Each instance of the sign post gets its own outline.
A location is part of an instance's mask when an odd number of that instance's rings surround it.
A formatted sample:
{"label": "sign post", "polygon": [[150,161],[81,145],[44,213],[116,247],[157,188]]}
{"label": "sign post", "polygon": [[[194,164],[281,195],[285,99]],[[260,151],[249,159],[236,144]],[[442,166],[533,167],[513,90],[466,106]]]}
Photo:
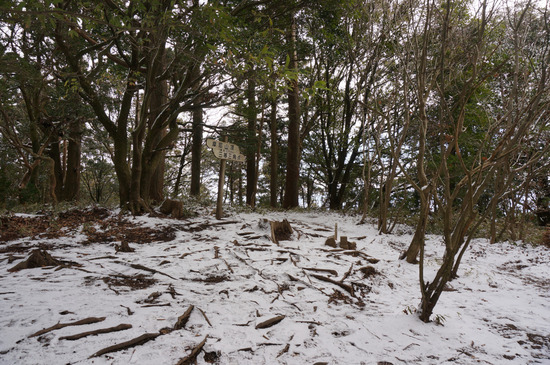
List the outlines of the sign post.
{"label": "sign post", "polygon": [[225,174],[226,160],[241,162],[245,162],[245,157],[241,154],[238,146],[227,142],[228,138],[229,137],[225,136],[223,142],[212,139],[206,139],[207,146],[212,149],[215,156],[221,160],[219,176],[216,215],[216,219],[221,219],[222,215],[222,211],[223,193]]}

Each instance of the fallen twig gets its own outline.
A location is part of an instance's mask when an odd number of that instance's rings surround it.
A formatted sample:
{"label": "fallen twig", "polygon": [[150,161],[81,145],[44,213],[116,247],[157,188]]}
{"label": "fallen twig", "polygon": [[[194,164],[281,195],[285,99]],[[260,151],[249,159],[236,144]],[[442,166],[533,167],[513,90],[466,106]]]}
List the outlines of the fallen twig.
{"label": "fallen twig", "polygon": [[205,313],[201,308],[198,308],[199,310],[202,314],[206,321],[210,326],[211,328],[212,326],[212,325]]}
{"label": "fallen twig", "polygon": [[130,264],[131,267],[135,269],[142,270],[163,275],[168,277],[174,280],[178,280],[177,279],[170,275],[159,271],[151,268],[149,268],[140,264]]}
{"label": "fallen twig", "polygon": [[[301,283],[304,285],[305,285],[310,288],[317,290],[326,295],[328,295],[321,289],[316,287],[311,283],[309,283],[299,278],[295,277],[290,274],[287,273],[287,275],[291,281],[293,281]],[[303,272],[305,273],[309,281],[309,277],[305,271]]]}
{"label": "fallen twig", "polygon": [[48,328],[43,329],[27,337],[29,337],[29,338],[38,336],[49,332],[55,330],[63,328],[70,326],[75,326],[82,325],[91,324],[103,321],[107,318],[105,317],[90,317],[78,321],[66,323],[59,323],[55,325]]}
{"label": "fallen twig", "polygon": [[347,291],[350,295],[354,296],[354,290],[352,286],[338,281],[336,281],[330,278],[315,274],[310,275],[319,280],[331,283],[338,286]]}
{"label": "fallen twig", "polygon": [[192,311],[193,311],[194,307],[193,305],[190,305],[184,314],[179,317],[175,324],[173,328],[173,330],[178,330],[184,328],[189,319],[190,316]]}
{"label": "fallen twig", "polygon": [[231,267],[228,262],[224,259],[223,260],[226,265],[228,269],[231,273],[234,273],[233,269]]}
{"label": "fallen twig", "polygon": [[196,358],[202,349],[206,342],[208,338],[207,334],[204,339],[198,345],[194,347],[189,355],[184,358],[183,358],[177,362],[177,365],[186,365],[191,364],[195,362]]}
{"label": "fallen twig", "polygon": [[185,258],[185,257],[193,254],[198,253],[209,251],[211,250],[209,249],[204,249],[206,250],[201,250],[190,252],[183,253],[181,256],[178,257],[181,259]]}
{"label": "fallen twig", "polygon": [[129,315],[133,315],[134,314],[134,310],[133,312],[130,308],[123,305],[119,305],[122,307],[126,309],[127,310],[127,314]]}
{"label": "fallen twig", "polygon": [[286,316],[284,315],[281,315],[274,317],[267,320],[256,325],[255,329],[261,329],[270,327],[282,321]]}
{"label": "fallen twig", "polygon": [[277,358],[283,355],[283,354],[288,352],[290,345],[288,342],[285,347],[278,353]]}
{"label": "fallen twig", "polygon": [[118,257],[110,255],[106,256],[104,256],[92,258],[87,259],[87,261],[99,260],[104,259],[118,259]]}
{"label": "fallen twig", "polygon": [[247,232],[237,232],[237,235],[242,236],[246,236],[256,233],[253,231],[249,231]]}
{"label": "fallen twig", "polygon": [[99,329],[93,331],[89,331],[69,336],[64,336],[59,338],[59,340],[77,340],[84,337],[100,334],[120,331],[132,328],[132,324],[120,324],[120,325],[112,327]]}
{"label": "fallen twig", "polygon": [[333,275],[338,276],[338,272],[335,270],[330,269],[314,268],[302,268],[305,270],[320,272],[324,272],[329,273]]}
{"label": "fallen twig", "polygon": [[348,278],[351,273],[353,269],[353,263],[352,263],[349,270],[346,272],[340,281],[342,284],[344,280]]}
{"label": "fallen twig", "polygon": [[321,325],[321,323],[317,321],[300,320],[296,321],[298,323],[303,323],[310,324]]}
{"label": "fallen twig", "polygon": [[157,307],[166,307],[171,306],[171,303],[161,303],[157,304],[149,304],[141,306],[142,308]]}
{"label": "fallen twig", "polygon": [[349,255],[350,255],[354,257],[358,257],[358,256],[362,257],[367,260],[371,259],[372,257],[365,253],[357,250],[345,250],[341,252],[344,254]]}
{"label": "fallen twig", "polygon": [[218,226],[223,225],[234,224],[239,223],[239,221],[233,220],[231,221],[223,221],[211,222],[209,221],[193,226],[190,225],[184,229],[185,231],[192,232],[200,231],[204,230],[213,226]]}

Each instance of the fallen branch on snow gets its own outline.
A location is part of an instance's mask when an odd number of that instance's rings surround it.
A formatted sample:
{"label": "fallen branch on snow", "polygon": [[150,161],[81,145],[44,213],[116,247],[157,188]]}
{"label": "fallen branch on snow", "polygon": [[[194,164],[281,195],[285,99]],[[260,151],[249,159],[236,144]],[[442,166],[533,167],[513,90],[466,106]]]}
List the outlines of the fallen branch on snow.
{"label": "fallen branch on snow", "polygon": [[177,365],[186,365],[191,364],[195,362],[196,358],[202,349],[206,342],[208,337],[208,334],[203,340],[203,341],[193,348],[190,354],[184,358],[183,358],[177,362]]}
{"label": "fallen branch on snow", "polygon": [[151,268],[149,268],[140,264],[130,264],[131,267],[135,269],[142,270],[163,275],[168,277],[174,280],[178,280],[177,279],[170,275],[159,271]]}
{"label": "fallen branch on snow", "polygon": [[161,335],[161,333],[146,333],[138,337],[118,344],[116,344],[108,347],[98,351],[89,358],[91,358],[100,356],[108,353],[115,352],[130,348],[136,346],[141,345],[154,339]]}
{"label": "fallen branch on snow", "polygon": [[256,325],[255,329],[261,329],[270,327],[282,321],[286,316],[284,315],[281,315],[274,317],[267,320]]}
{"label": "fallen branch on snow", "polygon": [[352,286],[338,281],[336,281],[330,278],[315,274],[311,274],[311,276],[319,280],[331,283],[332,284],[336,285],[347,291],[350,295],[354,296],[354,290]]}
{"label": "fallen branch on snow", "polygon": [[120,324],[120,325],[112,327],[99,329],[92,331],[85,332],[69,336],[64,336],[59,338],[59,340],[77,340],[84,337],[100,334],[120,331],[132,328],[132,324]]}
{"label": "fallen branch on snow", "polygon": [[48,328],[43,329],[27,337],[29,338],[38,336],[52,331],[70,326],[75,326],[82,325],[91,324],[103,321],[107,318],[105,317],[90,317],[78,321],[66,323],[59,323],[55,325]]}

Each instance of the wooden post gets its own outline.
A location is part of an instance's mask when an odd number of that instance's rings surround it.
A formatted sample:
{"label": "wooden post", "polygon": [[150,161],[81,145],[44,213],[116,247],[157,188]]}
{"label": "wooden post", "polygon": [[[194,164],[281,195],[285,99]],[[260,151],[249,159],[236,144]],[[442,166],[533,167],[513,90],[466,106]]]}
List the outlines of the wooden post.
{"label": "wooden post", "polygon": [[[218,193],[217,201],[216,214],[216,219],[220,220],[222,217],[223,212],[222,208],[223,196],[224,183],[225,175],[226,159],[221,159],[220,170],[219,174]],[[227,142],[228,140],[228,136],[224,136],[223,142]]]}

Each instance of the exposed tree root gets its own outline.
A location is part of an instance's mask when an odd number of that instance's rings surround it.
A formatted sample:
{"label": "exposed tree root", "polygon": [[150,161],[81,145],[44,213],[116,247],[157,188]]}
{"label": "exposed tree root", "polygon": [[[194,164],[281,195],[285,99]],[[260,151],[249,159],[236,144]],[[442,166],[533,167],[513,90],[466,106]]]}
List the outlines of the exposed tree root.
{"label": "exposed tree root", "polygon": [[311,276],[319,280],[331,283],[338,286],[347,291],[350,295],[354,296],[354,290],[352,286],[338,281],[336,281],[330,278],[315,274],[311,274]]}
{"label": "exposed tree root", "polygon": [[208,338],[208,334],[198,345],[194,347],[189,355],[184,358],[180,359],[177,363],[177,365],[189,365],[196,362],[196,358],[201,351],[207,340]]}
{"label": "exposed tree root", "polygon": [[99,329],[97,330],[85,332],[82,333],[69,336],[64,336],[59,338],[59,340],[77,340],[84,337],[100,334],[120,331],[132,328],[132,325],[128,324],[120,324],[120,325],[112,327]]}
{"label": "exposed tree root", "polygon": [[184,328],[190,317],[192,310],[193,312],[194,306],[192,305],[191,304],[184,314],[179,317],[175,324],[173,328],[173,330],[178,330]]}
{"label": "exposed tree root", "polygon": [[141,345],[154,339],[161,335],[161,333],[145,333],[145,334],[125,342],[113,345],[98,351],[89,358],[91,358],[100,356],[108,353],[115,352],[130,348],[136,346]]}
{"label": "exposed tree root", "polygon": [[27,337],[30,337],[28,338],[39,336],[46,333],[59,329],[70,326],[74,326],[90,324],[97,323],[105,320],[106,317],[90,317],[78,321],[66,323],[59,323],[51,327],[43,329]]}

